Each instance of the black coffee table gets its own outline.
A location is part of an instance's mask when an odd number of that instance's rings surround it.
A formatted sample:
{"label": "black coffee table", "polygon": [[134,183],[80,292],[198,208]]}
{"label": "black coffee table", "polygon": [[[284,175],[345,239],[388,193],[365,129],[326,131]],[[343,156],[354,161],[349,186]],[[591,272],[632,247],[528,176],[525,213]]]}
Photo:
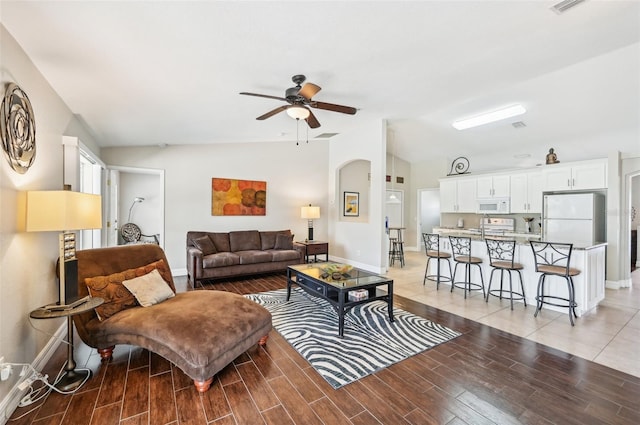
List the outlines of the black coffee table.
{"label": "black coffee table", "polygon": [[[288,266],[287,271],[287,302],[290,298],[292,284],[295,283],[308,293],[328,301],[337,311],[339,318],[339,336],[344,337],[344,314],[351,308],[357,305],[377,300],[387,301],[389,320],[393,323],[393,280],[387,277],[374,274],[370,272],[355,268],[349,271],[347,275],[340,279],[335,279],[324,271],[327,265],[340,263],[317,263],[313,264],[303,264]],[[354,301],[349,300],[348,292],[363,289],[367,291],[368,298]],[[387,285],[387,292],[379,291],[378,288]]]}

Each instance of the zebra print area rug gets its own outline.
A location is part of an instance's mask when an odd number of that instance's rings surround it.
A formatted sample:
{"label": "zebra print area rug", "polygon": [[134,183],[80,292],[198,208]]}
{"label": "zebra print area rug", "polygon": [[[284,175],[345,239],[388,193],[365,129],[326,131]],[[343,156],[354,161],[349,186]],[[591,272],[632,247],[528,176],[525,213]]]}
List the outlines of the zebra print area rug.
{"label": "zebra print area rug", "polygon": [[334,388],[338,388],[416,354],[457,337],[460,333],[400,309],[394,308],[394,323],[389,322],[386,302],[378,301],[359,305],[350,310],[345,316],[344,338],[338,338],[338,314],[329,303],[319,298],[309,295],[299,288],[293,288],[290,301],[286,302],[286,289],[246,295],[246,297],[262,305],[271,312],[274,327],[325,379]]}

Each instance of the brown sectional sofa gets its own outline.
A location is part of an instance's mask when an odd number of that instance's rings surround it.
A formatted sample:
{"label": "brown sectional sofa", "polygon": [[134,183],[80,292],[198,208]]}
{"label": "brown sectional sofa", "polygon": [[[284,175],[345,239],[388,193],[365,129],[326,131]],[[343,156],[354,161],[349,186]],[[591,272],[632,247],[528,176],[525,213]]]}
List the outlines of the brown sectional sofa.
{"label": "brown sectional sofa", "polygon": [[248,230],[244,231],[217,232],[188,231],[186,241],[188,278],[193,282],[194,288],[200,281],[220,278],[265,273],[286,270],[288,265],[304,263],[304,246],[293,244],[293,236],[289,230],[271,231]]}

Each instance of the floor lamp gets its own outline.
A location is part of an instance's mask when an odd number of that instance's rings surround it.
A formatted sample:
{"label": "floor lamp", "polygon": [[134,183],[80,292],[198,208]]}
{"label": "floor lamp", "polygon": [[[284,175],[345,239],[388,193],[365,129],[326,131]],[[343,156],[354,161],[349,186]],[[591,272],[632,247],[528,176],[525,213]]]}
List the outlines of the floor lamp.
{"label": "floor lamp", "polygon": [[313,241],[313,220],[320,218],[320,208],[317,206],[313,206],[310,204],[307,206],[301,207],[301,218],[308,219],[308,241]]}
{"label": "floor lamp", "polygon": [[[55,231],[59,232],[59,304],[48,306],[52,309],[70,309],[84,302],[89,298],[78,299],[77,260],[75,255],[76,247],[76,230],[100,229],[102,225],[102,211],[100,195],[76,192],[69,190],[61,191],[27,191],[26,196],[26,219],[25,226],[27,232],[34,232]],[[75,362],[73,356],[73,324],[71,315],[67,315],[68,356],[65,376],[61,379],[59,388],[70,390],[78,387],[89,377],[90,371],[75,371]]]}

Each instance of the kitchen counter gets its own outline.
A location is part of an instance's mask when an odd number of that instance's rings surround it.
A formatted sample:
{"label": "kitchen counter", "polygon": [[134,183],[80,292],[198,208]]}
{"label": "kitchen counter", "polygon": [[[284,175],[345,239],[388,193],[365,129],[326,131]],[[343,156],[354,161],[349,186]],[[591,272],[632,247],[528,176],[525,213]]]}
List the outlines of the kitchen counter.
{"label": "kitchen counter", "polygon": [[[596,243],[589,245],[575,245],[571,258],[571,267],[578,269],[582,272],[574,277],[575,299],[578,304],[575,312],[580,316],[593,308],[604,299],[605,273],[606,243]],[[494,239],[507,239],[517,241],[515,261],[523,265],[522,273],[527,303],[535,308],[536,303],[535,299],[539,274],[535,269],[535,261],[529,241],[540,239],[540,234],[511,233],[507,232],[503,235],[486,235]],[[485,289],[488,285],[488,279],[492,271],[485,241],[477,231],[467,229],[449,228],[435,228],[433,232],[441,234],[441,250],[451,253],[451,247],[447,236],[461,236],[470,237],[472,241],[472,255],[482,259],[481,268],[485,283]],[[568,298],[566,283],[553,276],[550,281],[552,284],[547,286],[550,294]],[[567,315],[568,309],[545,304],[543,308],[561,312]],[[472,268],[471,281],[476,282],[480,281],[478,268]],[[461,280],[462,276],[459,270],[457,280]]]}
{"label": "kitchen counter", "polygon": [[[540,240],[541,235],[536,233],[528,233],[507,232],[500,234],[488,234],[484,236],[487,238],[501,240],[515,240],[517,245],[529,245],[529,241],[534,240]],[[443,236],[466,237],[470,237],[472,241],[478,241],[483,242],[484,240],[478,230],[453,228],[439,228],[435,227],[433,231]],[[576,250],[588,250],[608,245],[606,242],[598,242],[589,245],[579,244],[574,244],[573,249]],[[555,241],[559,243],[563,241]]]}

